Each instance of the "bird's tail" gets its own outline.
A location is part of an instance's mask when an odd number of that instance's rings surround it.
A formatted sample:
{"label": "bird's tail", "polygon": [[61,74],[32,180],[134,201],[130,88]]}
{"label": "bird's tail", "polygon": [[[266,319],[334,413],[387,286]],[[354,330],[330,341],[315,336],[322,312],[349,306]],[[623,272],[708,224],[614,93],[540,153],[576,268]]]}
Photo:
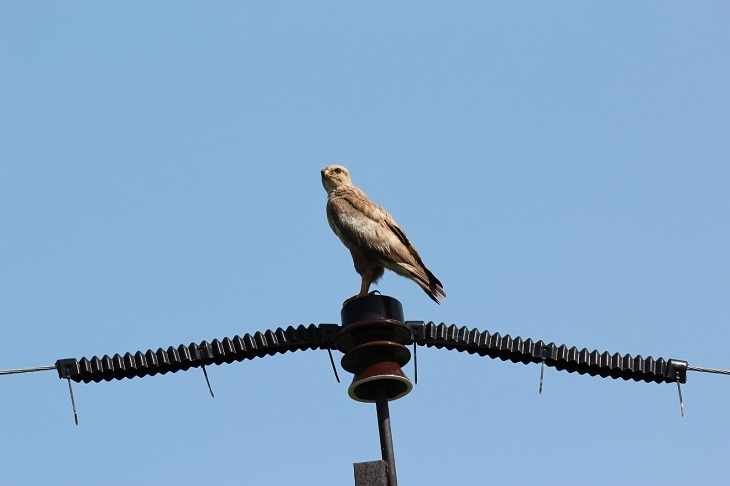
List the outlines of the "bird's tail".
{"label": "bird's tail", "polygon": [[441,303],[439,301],[447,296],[440,281],[424,266],[419,267],[405,263],[399,263],[397,264],[402,272],[395,272],[411,279],[419,285],[429,297],[437,303]]}

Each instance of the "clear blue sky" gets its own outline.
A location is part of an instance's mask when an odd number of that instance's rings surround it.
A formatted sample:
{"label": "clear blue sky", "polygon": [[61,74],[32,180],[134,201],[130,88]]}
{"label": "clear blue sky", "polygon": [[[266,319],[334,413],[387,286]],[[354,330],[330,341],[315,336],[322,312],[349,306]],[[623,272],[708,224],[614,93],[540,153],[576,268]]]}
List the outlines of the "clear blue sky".
{"label": "clear blue sky", "polygon": [[[4,2],[0,4],[0,369],[52,364],[58,359],[145,350],[300,324],[339,322],[340,303],[360,288],[348,253],[326,224],[319,169],[334,162],[349,166],[355,183],[392,213],[444,285],[449,297],[438,307],[411,282],[387,273],[378,289],[402,301],[407,319],[443,322],[598,350],[684,359],[693,365],[729,368],[730,264],[730,6],[725,2]],[[66,383],[50,372],[0,377],[0,473],[4,484],[352,484],[352,463],[380,458],[374,407],[347,398],[348,375],[336,384],[325,351],[309,351],[208,368],[216,398],[210,399],[201,370],[74,387],[81,425],[74,426]],[[419,349],[419,383],[410,395],[391,404],[397,466],[401,485],[486,484],[724,484],[726,480],[730,377],[691,373],[683,389],[687,416],[680,418],[676,386],[617,381],[546,370],[544,393],[538,396],[539,368],[441,350]]]}

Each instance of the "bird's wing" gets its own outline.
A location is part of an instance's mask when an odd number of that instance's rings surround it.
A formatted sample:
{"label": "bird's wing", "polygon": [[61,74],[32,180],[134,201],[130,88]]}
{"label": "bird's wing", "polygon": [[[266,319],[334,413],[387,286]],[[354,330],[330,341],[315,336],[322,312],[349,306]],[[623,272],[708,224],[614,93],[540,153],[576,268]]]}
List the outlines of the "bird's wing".
{"label": "bird's wing", "polygon": [[379,258],[391,261],[409,259],[411,245],[405,234],[396,224],[386,210],[370,201],[363,192],[353,187],[330,198],[327,205],[327,214],[329,223],[333,230],[348,248],[357,248]]}
{"label": "bird's wing", "polygon": [[353,253],[353,260],[356,254],[361,252],[379,261],[384,266],[398,274],[413,280],[437,303],[446,295],[440,282],[424,265],[417,251],[386,210],[370,201],[364,193],[354,186],[340,191],[328,198],[327,215],[330,226],[340,239]]}

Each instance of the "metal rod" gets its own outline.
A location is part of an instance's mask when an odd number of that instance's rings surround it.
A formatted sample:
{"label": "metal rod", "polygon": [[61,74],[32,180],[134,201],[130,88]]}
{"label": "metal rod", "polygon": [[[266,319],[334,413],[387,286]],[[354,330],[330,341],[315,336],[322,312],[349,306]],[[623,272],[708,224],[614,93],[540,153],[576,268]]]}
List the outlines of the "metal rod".
{"label": "metal rod", "polygon": [[207,372],[205,365],[202,365],[202,369],[206,380],[211,397],[215,398],[214,397],[214,394]]}
{"label": "metal rod", "polygon": [[78,416],[75,403],[72,387],[70,378],[67,379],[68,383],[68,386],[70,394],[73,413],[74,415],[75,424],[78,426]]}
{"label": "metal rod", "polygon": [[418,375],[417,354],[417,344],[415,338],[414,339],[413,353],[414,361],[414,379],[416,385],[418,382]]}
{"label": "metal rod", "polygon": [[542,350],[541,351],[541,367],[539,387],[539,394],[542,394],[543,387],[544,371],[545,367],[546,355],[550,353],[549,352],[550,348],[547,346],[543,346]]}
{"label": "metal rod", "polygon": [[332,353],[330,348],[327,348],[327,352],[328,350],[330,360],[337,382],[340,383],[340,381],[335,364]]}
{"label": "metal rod", "polygon": [[681,415],[683,418],[685,414],[684,409],[683,401],[680,383],[681,382],[677,381],[677,385],[679,397],[680,405]]}
{"label": "metal rod", "polygon": [[393,446],[387,395],[385,388],[381,386],[376,397],[376,407],[382,456],[387,465],[387,470],[389,486],[397,486],[397,478],[396,474],[394,453]]}
{"label": "metal rod", "polygon": [[541,368],[539,386],[539,394],[541,394],[543,389],[544,368],[545,366],[545,360],[544,357],[541,363]]}

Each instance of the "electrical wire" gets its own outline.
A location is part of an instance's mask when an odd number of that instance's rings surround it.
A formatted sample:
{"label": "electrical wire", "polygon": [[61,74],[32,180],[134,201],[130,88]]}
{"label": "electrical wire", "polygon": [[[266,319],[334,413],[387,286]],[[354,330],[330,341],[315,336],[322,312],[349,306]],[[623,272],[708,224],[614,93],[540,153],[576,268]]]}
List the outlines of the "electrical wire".
{"label": "electrical wire", "polygon": [[726,370],[700,367],[688,366],[687,365],[687,370],[690,371],[694,371],[711,373],[727,375],[730,375],[730,370]]}
{"label": "electrical wire", "polygon": [[0,375],[5,375],[25,373],[35,372],[42,371],[56,370],[57,369],[56,365],[49,365],[47,366],[42,366],[26,368],[5,370],[0,370]]}

